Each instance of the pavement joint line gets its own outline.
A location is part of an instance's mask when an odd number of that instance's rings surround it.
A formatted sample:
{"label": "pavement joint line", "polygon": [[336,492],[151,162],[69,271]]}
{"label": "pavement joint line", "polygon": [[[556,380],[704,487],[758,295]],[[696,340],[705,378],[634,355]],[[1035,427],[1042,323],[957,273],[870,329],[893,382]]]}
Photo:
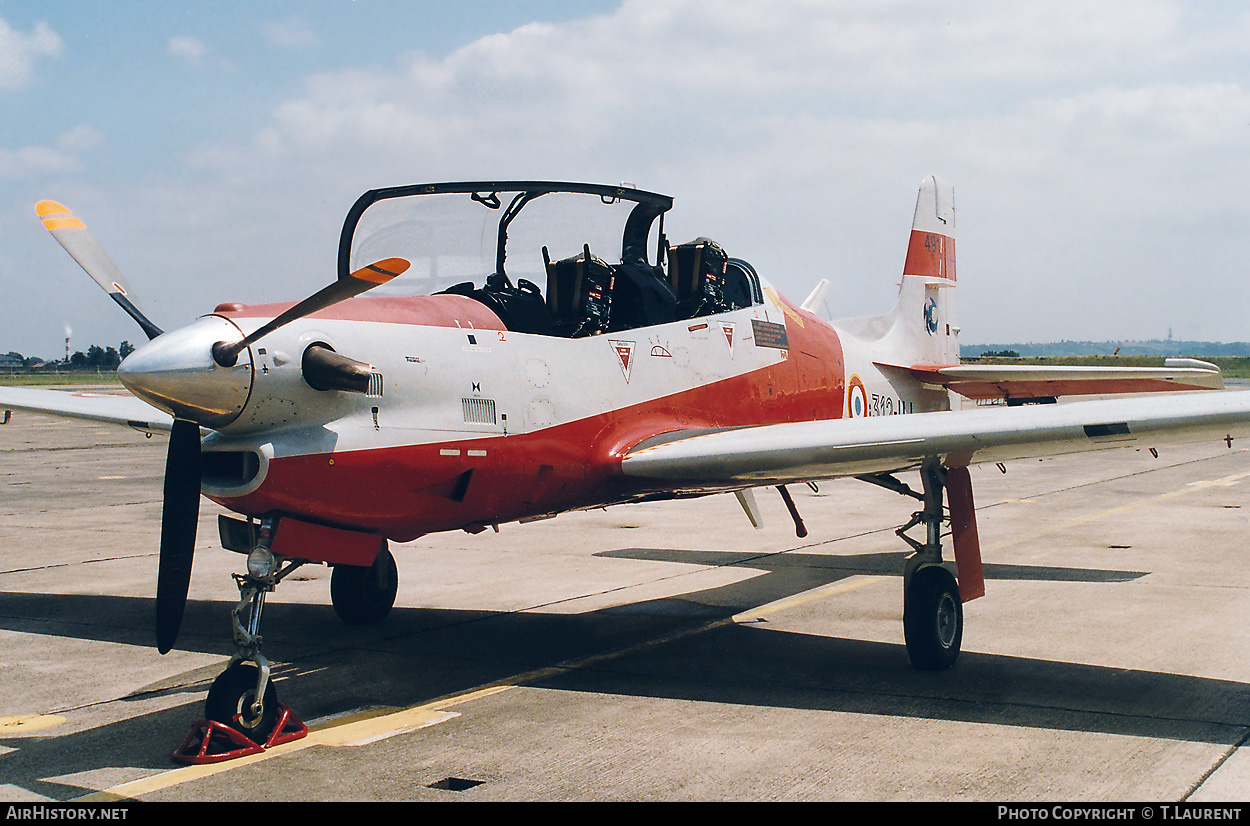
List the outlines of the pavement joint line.
{"label": "pavement joint line", "polygon": [[[976,506],[976,511],[983,511],[1004,505],[1031,502],[1040,498],[1063,493],[1067,493],[1093,486],[1203,463],[1219,457],[1204,457],[1157,467],[1153,467],[1113,477],[1094,480],[1062,488],[1056,488],[1031,494],[1023,498],[1011,498]],[[821,539],[781,551],[771,552],[765,555],[777,555],[865,537],[894,531],[894,525],[869,529],[848,535]],[[1020,538],[1035,538],[1057,528],[1053,528]],[[1002,548],[1008,543],[1000,543],[993,546],[985,546],[986,550]],[[1225,477],[1224,485],[1235,484],[1234,477]],[[1241,448],[1236,452],[1248,452],[1250,448]],[[1238,481],[1244,474],[1234,475]]]}
{"label": "pavement joint line", "polygon": [[1075,525],[1089,523],[1108,516],[1130,511],[1146,505],[1216,487],[1226,487],[1236,484],[1250,475],[1250,470],[1214,480],[1202,480],[1186,483],[1185,487],[1134,502],[1051,525],[1033,533],[1018,535],[998,543],[984,547],[984,550],[997,550],[1024,541],[1035,539]]}
{"label": "pavement joint line", "polygon": [[[1200,464],[1220,458],[1226,454],[1221,454],[1217,456],[1207,456],[1164,465],[1159,467],[1152,467],[1116,476],[1101,478],[1065,487],[1056,488],[1031,494],[1024,498],[1013,498],[1002,500],[984,505],[977,506],[977,510],[987,509],[1006,504],[1029,502],[1044,497],[1062,493],[1067,493],[1098,485],[1116,482],[1141,476]],[[1249,452],[1250,448],[1241,448],[1233,452],[1240,453]]]}
{"label": "pavement joint line", "polygon": [[1181,798],[1179,802],[1189,802],[1192,796],[1236,753],[1250,742],[1250,730],[1238,742],[1229,746],[1216,762],[1215,761],[1201,777],[1195,781]]}

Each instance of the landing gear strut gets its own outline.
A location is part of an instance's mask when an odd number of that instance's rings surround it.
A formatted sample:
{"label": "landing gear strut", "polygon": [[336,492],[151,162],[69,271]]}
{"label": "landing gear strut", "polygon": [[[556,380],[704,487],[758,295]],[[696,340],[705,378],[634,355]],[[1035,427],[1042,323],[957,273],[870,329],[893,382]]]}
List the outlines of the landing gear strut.
{"label": "landing gear strut", "polygon": [[[911,520],[895,532],[913,549],[914,554],[907,559],[904,572],[904,633],[906,646],[912,666],[920,670],[938,670],[948,668],[954,664],[959,654],[963,629],[962,601],[955,577],[942,567],[941,528],[945,516],[943,506],[944,472],[937,460],[926,460],[920,471],[924,493],[918,496],[924,504],[923,509],[913,514]],[[926,540],[922,543],[906,535],[906,531],[919,524],[925,526]]]}
{"label": "landing gear strut", "polygon": [[307,729],[278,698],[270,678],[271,664],[260,652],[262,640],[259,630],[266,593],[273,591],[277,584],[306,561],[297,559],[283,559],[269,549],[274,519],[264,519],[260,524],[255,547],[248,556],[248,574],[234,574],[241,597],[231,616],[236,651],[227,668],[212,684],[205,702],[205,719],[198,722],[173,758],[184,763],[204,763],[217,762],[259,752],[270,746],[307,736]]}
{"label": "landing gear strut", "polygon": [[[946,516],[943,506],[945,472],[937,459],[928,459],[922,466],[920,472],[924,493],[918,493],[889,475],[859,478],[920,500],[924,508],[914,513],[908,523],[897,529],[896,534],[915,551],[906,561],[904,571],[904,634],[906,647],[912,666],[920,670],[938,670],[951,667],[959,656],[963,630],[962,598],[956,578],[942,566],[941,529]],[[925,527],[925,542],[920,542],[905,533],[917,525]]]}

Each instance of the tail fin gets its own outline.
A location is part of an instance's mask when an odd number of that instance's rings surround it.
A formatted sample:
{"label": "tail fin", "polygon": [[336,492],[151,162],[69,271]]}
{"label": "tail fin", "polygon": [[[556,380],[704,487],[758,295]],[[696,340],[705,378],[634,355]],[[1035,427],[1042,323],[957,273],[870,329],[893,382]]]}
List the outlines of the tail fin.
{"label": "tail fin", "polygon": [[935,176],[930,176],[923,181],[919,191],[903,274],[947,279],[951,282],[956,282],[955,253],[955,212],[953,187]]}
{"label": "tail fin", "polygon": [[914,364],[955,364],[959,363],[958,326],[955,311],[956,265],[955,248],[955,211],[953,186],[931,175],[920,186],[904,267],[898,303],[894,311],[896,332],[902,334],[897,341],[899,359]]}
{"label": "tail fin", "polygon": [[953,187],[932,175],[921,183],[897,302],[892,311],[884,315],[838,320],[838,327],[843,333],[873,344],[877,364],[901,367],[926,366],[947,366],[959,363],[958,328],[955,315],[955,212]]}

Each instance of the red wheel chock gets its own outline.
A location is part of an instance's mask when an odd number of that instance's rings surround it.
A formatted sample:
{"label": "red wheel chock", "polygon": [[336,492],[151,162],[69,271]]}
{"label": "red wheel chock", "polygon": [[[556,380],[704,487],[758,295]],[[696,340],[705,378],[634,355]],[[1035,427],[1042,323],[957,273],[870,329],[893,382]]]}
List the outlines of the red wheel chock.
{"label": "red wheel chock", "polygon": [[213,764],[263,752],[271,747],[303,738],[308,735],[308,728],[284,703],[278,702],[279,715],[277,723],[264,745],[259,744],[235,729],[223,723],[202,719],[195,722],[190,732],[181,745],[172,755],[175,761],[189,765]]}

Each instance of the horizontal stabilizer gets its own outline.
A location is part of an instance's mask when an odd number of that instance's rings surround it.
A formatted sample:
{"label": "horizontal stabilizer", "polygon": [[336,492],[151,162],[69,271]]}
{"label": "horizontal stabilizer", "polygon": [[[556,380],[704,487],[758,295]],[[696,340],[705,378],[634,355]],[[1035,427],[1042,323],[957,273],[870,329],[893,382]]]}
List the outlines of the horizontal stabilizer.
{"label": "horizontal stabilizer", "polygon": [[820,304],[824,299],[826,293],[830,283],[827,279],[821,279],[800,306],[801,309],[814,313],[818,310]]}
{"label": "horizontal stabilizer", "polygon": [[939,385],[971,399],[1016,399],[1084,395],[1099,395],[1223,389],[1223,378],[1218,368],[1203,361],[1168,360],[1174,366],[1154,367],[1053,366],[1035,365],[967,364],[944,366],[878,364],[905,371],[926,384]]}

